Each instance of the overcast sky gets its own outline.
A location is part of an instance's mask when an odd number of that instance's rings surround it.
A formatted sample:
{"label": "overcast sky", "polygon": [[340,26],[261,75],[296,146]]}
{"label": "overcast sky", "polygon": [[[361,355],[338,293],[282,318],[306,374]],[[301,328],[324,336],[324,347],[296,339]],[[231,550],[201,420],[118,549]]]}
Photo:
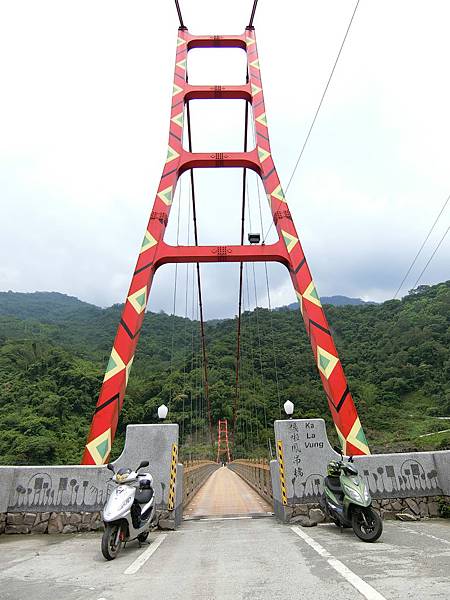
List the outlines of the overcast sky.
{"label": "overcast sky", "polygon": [[[0,224],[0,290],[59,291],[102,306],[124,301],[165,159],[177,29],[177,14],[171,1],[131,0],[0,0]],[[379,301],[392,297],[450,190],[450,85],[448,76],[450,4],[447,0],[361,0],[349,37],[309,143],[288,193],[288,202],[320,295],[344,294]],[[273,155],[283,186],[287,184],[355,5],[353,0],[260,0],[255,21]],[[199,243],[238,243],[241,172],[236,170],[197,171]],[[243,101],[197,101],[192,103],[193,150],[242,150]],[[242,33],[250,13],[252,0],[181,0],[185,21],[193,33]],[[244,53],[239,50],[192,50],[188,65],[192,84],[242,83],[244,73]],[[235,315],[237,307],[238,265],[202,265],[206,318]],[[171,312],[173,303],[174,266],[158,271],[148,308]],[[181,179],[166,236],[169,242],[177,241],[178,193],[181,187],[179,243],[188,242],[188,186]],[[288,304],[295,299],[287,273],[280,265],[269,268],[272,305]],[[450,222],[450,205],[442,216],[402,292],[413,284]],[[421,283],[435,283],[449,278],[450,237],[446,238]],[[253,231],[261,231],[255,176],[250,174],[249,198]],[[185,313],[185,296],[186,266],[178,267],[177,313]],[[255,267],[258,303],[268,305],[263,264]],[[262,197],[264,233],[270,220],[267,203]],[[249,270],[250,304],[254,306],[253,271]]]}

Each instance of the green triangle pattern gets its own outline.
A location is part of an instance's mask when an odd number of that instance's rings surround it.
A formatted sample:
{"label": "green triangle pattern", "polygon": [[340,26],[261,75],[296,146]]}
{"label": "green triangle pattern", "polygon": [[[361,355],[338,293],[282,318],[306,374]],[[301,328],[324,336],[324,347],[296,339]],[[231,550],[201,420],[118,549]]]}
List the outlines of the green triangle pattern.
{"label": "green triangle pattern", "polygon": [[320,365],[326,372],[326,370],[330,362],[330,359],[327,358],[321,354],[319,359]]}
{"label": "green triangle pattern", "polygon": [[356,434],[356,439],[362,443],[367,446],[368,444],[363,430],[361,426],[360,428],[357,435]]}
{"label": "green triangle pattern", "polygon": [[108,451],[108,440],[106,439],[100,443],[96,448],[101,457],[104,459]]}
{"label": "green triangle pattern", "polygon": [[112,357],[111,355],[106,369],[106,373],[110,372],[118,366],[117,364]]}
{"label": "green triangle pattern", "polygon": [[314,298],[319,301],[320,301],[320,299],[318,295],[317,291],[315,287],[314,286],[310,293],[310,296]]}
{"label": "green triangle pattern", "polygon": [[135,300],[142,308],[145,304],[146,298],[146,295],[144,291],[143,293],[136,297]]}

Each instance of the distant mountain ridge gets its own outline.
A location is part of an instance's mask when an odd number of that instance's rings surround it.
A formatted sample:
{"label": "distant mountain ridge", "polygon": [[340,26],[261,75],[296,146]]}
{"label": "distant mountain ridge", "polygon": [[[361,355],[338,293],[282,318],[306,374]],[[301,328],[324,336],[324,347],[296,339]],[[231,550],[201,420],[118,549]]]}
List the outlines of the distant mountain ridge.
{"label": "distant mountain ridge", "polygon": [[[81,312],[90,314],[106,312],[111,308],[117,308],[117,304],[107,308],[102,308],[90,303],[81,300],[76,297],[57,292],[50,292],[38,291],[29,293],[8,291],[9,292],[0,292],[0,315],[12,315],[22,319],[34,319],[46,322],[62,321]],[[368,302],[361,299],[338,295],[320,297],[322,304],[327,304],[335,306],[360,305],[366,305],[377,304],[374,302]],[[298,310],[298,303],[294,302],[286,306],[278,307],[274,310]],[[225,319],[212,319],[214,323]]]}
{"label": "distant mountain ridge", "polygon": [[[341,295],[335,295],[331,296],[325,296],[321,297],[321,303],[336,306],[346,306],[350,305],[354,306],[361,305],[372,305],[378,303],[371,301],[365,301],[360,298],[354,298]],[[280,307],[279,306],[278,310],[296,310],[298,307],[298,303],[294,302],[286,306]]]}

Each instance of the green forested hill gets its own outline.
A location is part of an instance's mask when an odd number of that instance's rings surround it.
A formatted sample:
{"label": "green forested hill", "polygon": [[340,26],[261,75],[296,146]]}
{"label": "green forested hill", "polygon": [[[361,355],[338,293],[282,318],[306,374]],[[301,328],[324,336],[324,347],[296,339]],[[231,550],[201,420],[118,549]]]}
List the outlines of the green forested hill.
{"label": "green forested hill", "polygon": [[[23,294],[8,292],[0,294],[0,464],[79,462],[83,446],[120,315],[121,306],[102,309],[58,293]],[[450,447],[450,432],[421,436],[450,428],[450,411],[450,281],[431,287],[423,286],[400,301],[390,301],[377,305],[325,307],[369,443],[373,451]],[[242,336],[241,417],[236,438],[236,453],[243,455],[266,454],[273,420],[279,417],[279,407],[287,398],[294,402],[297,416],[325,416],[330,435],[334,435],[324,396],[299,311],[259,309],[243,315]],[[184,451],[194,455],[207,452],[207,440],[197,322],[164,314],[147,313],[131,375],[114,450],[116,454],[120,451],[126,424],[136,422],[155,422],[157,406],[163,402],[170,406],[172,420],[179,422],[184,440]],[[206,331],[209,362],[210,395],[214,422],[221,417],[231,418],[234,399],[236,320],[207,322]]]}

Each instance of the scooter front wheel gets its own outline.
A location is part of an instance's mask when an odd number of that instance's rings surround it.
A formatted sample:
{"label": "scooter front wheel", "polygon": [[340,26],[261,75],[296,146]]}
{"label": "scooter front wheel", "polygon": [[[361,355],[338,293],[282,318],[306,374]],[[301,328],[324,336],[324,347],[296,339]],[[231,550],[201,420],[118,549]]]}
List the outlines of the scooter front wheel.
{"label": "scooter front wheel", "polygon": [[101,545],[102,553],[106,560],[112,560],[116,558],[119,553],[122,546],[121,533],[120,529],[122,525],[118,524],[107,524],[103,533]]}
{"label": "scooter front wheel", "polygon": [[366,508],[354,507],[352,514],[352,527],[354,532],[357,537],[366,542],[374,542],[382,535],[382,521],[379,515],[370,507]]}

